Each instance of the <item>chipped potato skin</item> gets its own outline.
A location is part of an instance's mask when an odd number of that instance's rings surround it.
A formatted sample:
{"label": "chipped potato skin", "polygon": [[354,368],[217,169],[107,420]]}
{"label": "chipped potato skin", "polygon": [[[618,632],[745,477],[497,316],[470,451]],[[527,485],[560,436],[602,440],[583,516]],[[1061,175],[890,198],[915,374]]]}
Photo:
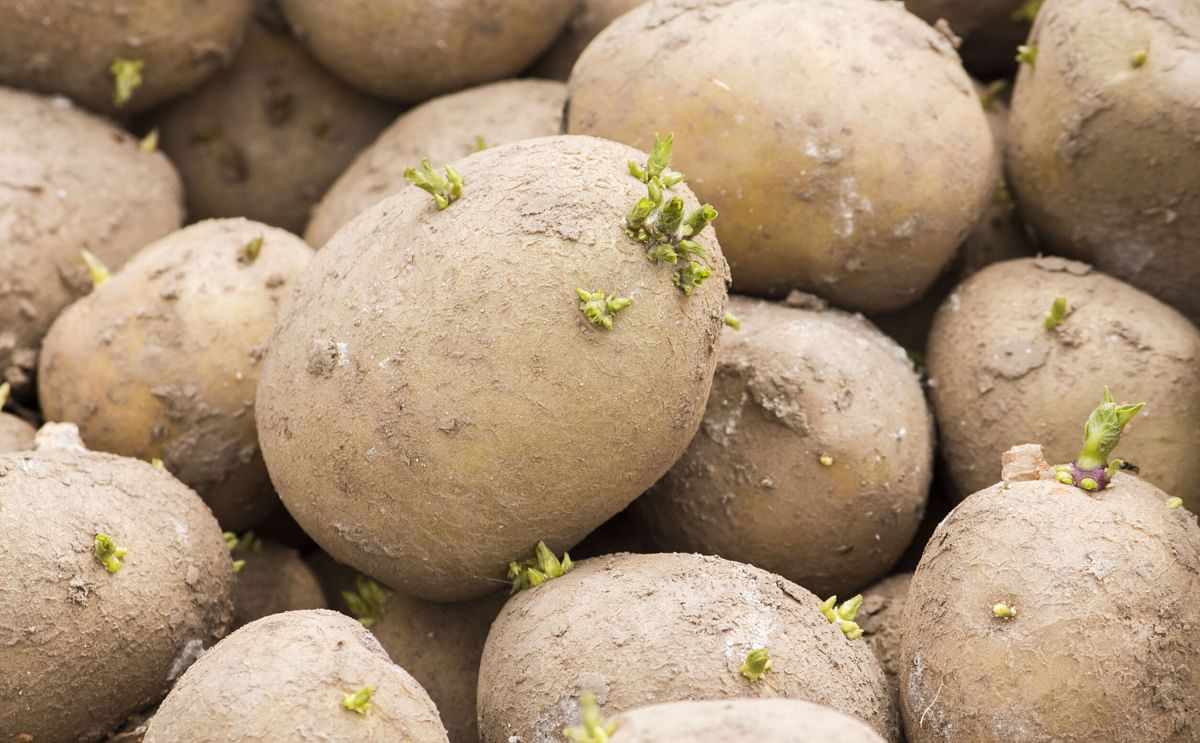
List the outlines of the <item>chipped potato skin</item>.
{"label": "chipped potato skin", "polygon": [[[244,219],[204,221],[168,235],[140,252],[124,269],[61,315],[49,334],[39,370],[39,398],[47,419],[77,422],[85,441],[92,447],[142,459],[161,458],[170,471],[201,494],[226,529],[241,531],[267,514],[276,502],[257,443],[253,411],[261,358],[279,307],[313,253],[310,247],[290,233]],[[238,259],[247,243],[262,236],[261,255],[249,264]]]}
{"label": "chipped potato skin", "polygon": [[885,743],[885,739],[856,717],[837,712],[827,707],[794,699],[734,699],[726,700],[683,701],[652,705],[625,712],[616,718],[617,728],[609,743],[728,743],[732,741],[754,741],[758,743],[804,743],[823,740],[844,743]]}
{"label": "chipped potato skin", "polygon": [[[951,497],[958,501],[998,480],[1000,455],[1013,444],[1040,440],[1052,463],[1072,462],[1083,440],[1079,421],[1085,421],[1106,385],[1121,399],[1146,402],[1146,408],[1128,428],[1137,433],[1121,443],[1120,457],[1139,464],[1143,478],[1183,498],[1189,508],[1200,509],[1200,459],[1193,454],[1200,445],[1200,386],[1200,331],[1178,312],[1132,287],[1079,262],[1045,256],[997,263],[973,275],[949,296],[936,315],[926,358]],[[1045,330],[1044,321],[1055,298],[1066,297],[1070,314],[1055,331]]]}
{"label": "chipped potato skin", "polygon": [[[0,639],[4,668],[0,676],[0,740],[17,741],[22,733],[47,743],[98,741],[130,715],[160,700],[174,680],[201,651],[223,637],[231,621],[233,572],[221,531],[212,514],[196,494],[165,471],[133,459],[84,450],[73,424],[49,424],[39,431],[36,450],[0,456],[0,536],[6,568],[0,576]],[[129,550],[119,571],[109,574],[93,555],[94,537],[101,532]]]}
{"label": "chipped potato skin", "polygon": [[231,554],[233,560],[245,560],[244,566],[235,574],[234,597],[234,628],[239,627],[266,616],[287,611],[328,608],[325,596],[315,574],[297,551],[272,541],[259,539],[254,547],[234,550]]}

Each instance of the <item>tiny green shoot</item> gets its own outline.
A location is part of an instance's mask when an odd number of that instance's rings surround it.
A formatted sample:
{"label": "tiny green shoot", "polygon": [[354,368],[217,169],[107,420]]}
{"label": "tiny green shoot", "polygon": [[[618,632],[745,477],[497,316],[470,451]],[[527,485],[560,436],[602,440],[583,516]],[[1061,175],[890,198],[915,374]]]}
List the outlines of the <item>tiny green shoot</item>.
{"label": "tiny green shoot", "polygon": [[992,608],[992,613],[996,618],[1005,619],[1011,619],[1017,617],[1017,608],[1004,602],[996,603]]}
{"label": "tiny green shoot", "polygon": [[580,698],[583,725],[579,727],[570,727],[563,729],[562,734],[573,743],[607,743],[618,727],[616,722],[605,722],[601,715],[600,709],[593,692],[587,691]]}
{"label": "tiny green shoot", "polygon": [[1018,45],[1015,59],[1018,63],[1027,64],[1034,67],[1036,63],[1038,49],[1036,45]]}
{"label": "tiny green shoot", "polygon": [[153,129],[139,141],[138,147],[140,152],[145,153],[152,153],[157,151],[159,140],[159,129]]}
{"label": "tiny green shoot", "polygon": [[80,251],[81,257],[88,269],[93,283],[93,289],[98,288],[111,278],[111,274],[104,264],[90,251],[84,249]]}
{"label": "tiny green shoot", "polygon": [[863,596],[860,593],[838,606],[836,595],[828,598],[820,605],[820,610],[830,623],[836,623],[846,637],[851,640],[861,638],[863,634],[863,630],[854,620],[863,600]]}
{"label": "tiny green shoot", "polygon": [[980,95],[980,100],[982,108],[986,111],[991,112],[996,110],[998,106],[1000,96],[1007,87],[1007,80],[1002,78],[989,83],[983,90]]}
{"label": "tiny green shoot", "polygon": [[11,389],[9,382],[0,383],[0,409],[2,409],[7,402]]}
{"label": "tiny green shoot", "polygon": [[1117,405],[1109,390],[1106,386],[1101,403],[1093,410],[1084,426],[1084,442],[1080,453],[1071,464],[1055,465],[1055,477],[1061,483],[1078,487],[1087,491],[1104,490],[1123,463],[1120,459],[1108,460],[1109,456],[1119,443],[1125,425],[1144,407],[1145,403]]}
{"label": "tiny green shoot", "polygon": [[474,142],[474,152],[481,152],[489,148],[490,146],[482,135],[476,135]]}
{"label": "tiny green shoot", "polygon": [[1068,303],[1066,297],[1059,296],[1053,300],[1050,310],[1043,323],[1046,330],[1053,330],[1063,323],[1068,313]]}
{"label": "tiny green shoot", "polygon": [[117,545],[111,537],[106,534],[99,533],[94,536],[93,554],[96,560],[101,565],[111,574],[116,574],[123,566],[122,559],[127,554],[128,549]]}
{"label": "tiny green shoot", "polygon": [[[226,545],[231,554],[236,551],[261,551],[261,540],[256,537],[252,531],[248,531],[240,538],[233,532],[224,532],[223,535]],[[232,569],[234,573],[240,572],[245,566],[247,560],[241,559],[235,559],[232,563]]]}
{"label": "tiny green shoot", "polygon": [[1001,179],[997,182],[993,197],[993,205],[1010,210],[1016,207],[1015,201],[1009,188],[1005,180]]}
{"label": "tiny green shoot", "polygon": [[510,596],[523,590],[538,586],[550,579],[560,577],[573,568],[574,564],[565,551],[561,562],[542,540],[535,546],[535,556],[520,562],[510,562],[507,574],[511,583]]}
{"label": "tiny green shoot", "polygon": [[748,653],[739,669],[739,673],[753,683],[759,682],[772,667],[773,663],[769,656],[768,651],[764,648],[755,648]]}
{"label": "tiny green shoot", "polygon": [[162,459],[157,457],[153,457],[150,462],[151,466],[156,469],[165,469],[165,465]]}
{"label": "tiny green shoot", "polygon": [[818,459],[819,463],[824,467],[831,467],[834,463],[834,458],[827,454],[821,454]]}
{"label": "tiny green shoot", "polygon": [[143,83],[142,73],[145,63],[143,59],[130,59],[117,57],[110,65],[109,71],[114,79],[114,90],[112,99],[114,106],[121,108],[132,98],[135,90]]}
{"label": "tiny green shoot", "polygon": [[464,183],[462,178],[450,165],[444,168],[445,176],[438,174],[433,168],[427,158],[421,161],[420,170],[410,167],[405,169],[403,174],[405,178],[419,188],[426,191],[433,197],[438,210],[443,210],[462,196]]}
{"label": "tiny green shoot", "polygon": [[252,264],[259,256],[263,247],[264,237],[259,235],[249,241],[239,250],[238,257],[238,262],[245,264]]}
{"label": "tiny green shoot", "polygon": [[724,314],[723,320],[724,324],[736,331],[740,331],[741,327],[741,321],[731,312],[726,311]]}
{"label": "tiny green shoot", "polygon": [[371,708],[371,704],[370,700],[375,689],[374,685],[368,684],[356,691],[345,693],[342,700],[342,707],[347,710],[354,712],[360,715],[366,715]]}
{"label": "tiny green shoot", "polygon": [[1139,50],[1132,55],[1130,59],[1130,63],[1133,68],[1141,68],[1148,60],[1148,52],[1145,50]]}
{"label": "tiny green shoot", "polygon": [[1178,509],[1182,507],[1183,503],[1183,499],[1179,497],[1170,497],[1166,502],[1166,507],[1169,509]]}
{"label": "tiny green shoot", "polygon": [[615,292],[610,295],[603,291],[590,292],[581,288],[577,288],[576,293],[580,303],[580,309],[590,323],[607,330],[613,330],[613,320],[616,313],[630,306],[634,301],[630,298],[617,296]]}
{"label": "tiny green shoot", "polygon": [[389,594],[377,583],[369,578],[359,575],[355,581],[355,591],[343,591],[341,595],[350,614],[366,628],[370,628],[382,617],[383,609]]}
{"label": "tiny green shoot", "polygon": [[1043,0],[1025,0],[1012,15],[1012,20],[1019,22],[1023,21],[1032,22],[1036,17],[1042,5]]}

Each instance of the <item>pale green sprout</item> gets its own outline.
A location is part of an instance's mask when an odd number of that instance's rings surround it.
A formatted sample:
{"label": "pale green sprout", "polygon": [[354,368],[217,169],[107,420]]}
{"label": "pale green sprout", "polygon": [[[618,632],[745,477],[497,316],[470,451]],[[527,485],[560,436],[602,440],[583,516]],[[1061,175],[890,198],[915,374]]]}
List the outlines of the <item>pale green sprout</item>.
{"label": "pale green sprout", "polygon": [[[1080,453],[1072,464],[1056,465],[1055,474],[1057,480],[1065,484],[1074,485],[1088,491],[1103,490],[1122,465],[1120,458],[1109,461],[1108,457],[1118,444],[1125,425],[1144,407],[1145,403],[1126,405],[1117,405],[1109,390],[1106,386],[1101,404],[1093,410],[1084,426],[1084,442]],[[1098,475],[1086,475],[1077,479],[1076,474],[1080,471],[1096,473],[1103,471],[1104,481],[1097,480]]]}
{"label": "pale green sprout", "polygon": [[111,574],[118,572],[123,566],[122,560],[128,552],[127,548],[118,546],[110,536],[99,532],[94,538],[93,554],[96,560]]}
{"label": "pale green sprout", "polygon": [[818,459],[819,463],[824,467],[831,467],[834,463],[834,458],[827,454],[821,454]]}
{"label": "pale green sprout", "polygon": [[108,70],[114,79],[113,105],[119,108],[124,106],[132,97],[135,91],[143,82],[141,73],[146,63],[141,59],[130,59],[117,57],[111,64]]}
{"label": "pale green sprout", "polygon": [[[261,550],[261,540],[256,537],[252,531],[248,531],[240,538],[233,532],[224,532],[223,536],[228,550],[232,553],[238,550],[245,551],[252,550],[257,552]],[[245,567],[246,561],[243,559],[235,559],[232,564],[232,569],[234,573],[238,573]]]}
{"label": "pale green sprout", "polygon": [[562,576],[575,566],[565,551],[561,562],[542,540],[535,546],[535,556],[520,562],[510,562],[507,575],[511,583],[510,596],[523,590],[538,586],[548,580]]}
{"label": "pale green sprout", "polygon": [[241,248],[238,255],[238,262],[246,264],[252,264],[259,256],[263,247],[264,237],[260,235],[252,239]]}
{"label": "pale green sprout", "polygon": [[616,722],[605,722],[601,715],[600,709],[593,692],[587,691],[581,696],[580,705],[582,711],[583,725],[579,727],[570,727],[563,729],[562,734],[573,743],[607,743],[618,727]]}
{"label": "pale green sprout", "polygon": [[1038,49],[1036,45],[1018,45],[1015,60],[1020,63],[1027,64],[1034,67],[1036,63]]}
{"label": "pale green sprout", "polygon": [[739,673],[753,683],[759,682],[772,667],[773,663],[766,649],[764,648],[755,648],[748,653],[739,669]]}
{"label": "pale green sprout", "polygon": [[1178,497],[1170,497],[1166,502],[1166,507],[1169,509],[1178,509],[1182,507],[1183,503],[1182,498]]}
{"label": "pale green sprout", "polygon": [[725,325],[736,331],[740,331],[741,327],[741,321],[731,312],[726,311],[724,315],[723,321]]}
{"label": "pale green sprout", "polygon": [[438,210],[444,210],[454,201],[462,197],[464,181],[461,176],[450,166],[444,167],[445,177],[437,173],[433,168],[428,159],[423,159],[419,170],[411,167],[405,169],[403,176],[416,186],[429,193],[434,199]]}
{"label": "pale green sprout", "polygon": [[711,268],[704,264],[692,261],[676,269],[671,281],[688,297],[692,296],[697,288],[702,286],[704,282],[712,276]]}
{"label": "pale green sprout", "polygon": [[342,702],[342,707],[347,710],[354,712],[360,715],[366,715],[371,708],[371,704],[370,700],[374,691],[374,685],[368,684],[356,691],[344,694]]}
{"label": "pale green sprout", "polygon": [[1005,180],[1000,179],[997,183],[993,196],[993,201],[994,205],[1007,209],[1011,209],[1015,208],[1015,202]]}
{"label": "pale green sprout", "polygon": [[1130,63],[1133,68],[1141,68],[1148,60],[1148,52],[1145,50],[1140,50],[1131,55]]}
{"label": "pale green sprout", "polygon": [[111,278],[111,273],[107,268],[94,254],[84,248],[80,253],[81,257],[88,269],[91,277],[94,289],[98,288]]}
{"label": "pale green sprout", "polygon": [[1053,330],[1063,323],[1068,313],[1068,303],[1066,298],[1061,296],[1054,299],[1049,312],[1044,321],[1044,326],[1046,330]]}
{"label": "pale green sprout", "polygon": [[1042,6],[1043,0],[1026,0],[1022,4],[1012,15],[1012,20],[1017,21],[1027,21],[1032,22],[1036,17]]}
{"label": "pale green sprout", "polygon": [[11,389],[9,382],[0,383],[0,409],[2,409],[7,402]]}
{"label": "pale green sprout", "polygon": [[660,138],[658,134],[655,135],[655,143],[644,167],[633,160],[628,162],[629,173],[646,184],[654,179],[659,179],[663,185],[670,186],[682,181],[684,176],[680,173],[669,170],[673,141],[673,133],[669,133],[665,138]]}
{"label": "pale green sprout", "polygon": [[377,583],[369,578],[359,575],[355,581],[355,592],[343,591],[341,595],[351,615],[356,619],[366,628],[370,628],[382,617],[383,609],[389,594]]}
{"label": "pale green sprout", "polygon": [[996,603],[992,608],[992,613],[996,618],[1005,619],[1011,619],[1017,617],[1017,608],[1004,602]]}
{"label": "pale green sprout", "polygon": [[980,100],[982,108],[986,111],[990,112],[996,110],[999,100],[1000,95],[1007,87],[1007,80],[1003,79],[999,79],[988,84],[984,89],[980,95]]}
{"label": "pale green sprout", "polygon": [[489,148],[489,145],[486,140],[482,135],[476,135],[474,142],[475,152],[481,152]]}
{"label": "pale green sprout", "polygon": [[610,295],[603,291],[590,292],[581,288],[577,288],[576,292],[580,302],[580,309],[591,324],[596,325],[607,330],[613,330],[613,320],[616,313],[630,306],[634,301],[630,298],[617,296],[615,292]]}
{"label": "pale green sprout", "polygon": [[165,465],[162,459],[157,457],[153,457],[150,462],[151,466],[156,469],[165,469]]}
{"label": "pale green sprout", "polygon": [[158,150],[159,136],[159,130],[156,128],[151,130],[148,134],[139,141],[139,151],[143,153],[152,153]]}
{"label": "pale green sprout", "polygon": [[861,638],[863,634],[863,630],[854,620],[863,600],[863,596],[859,594],[837,606],[837,599],[836,595],[828,598],[821,604],[820,609],[823,615],[832,623],[836,623],[846,637],[851,640]]}

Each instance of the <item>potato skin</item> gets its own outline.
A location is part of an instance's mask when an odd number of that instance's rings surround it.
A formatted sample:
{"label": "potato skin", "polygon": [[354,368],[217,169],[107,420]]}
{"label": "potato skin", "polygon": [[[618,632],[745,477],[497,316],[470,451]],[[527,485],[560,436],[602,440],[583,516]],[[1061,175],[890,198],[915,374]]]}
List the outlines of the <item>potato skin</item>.
{"label": "potato skin", "polygon": [[[413,743],[447,743],[446,733],[427,694],[405,670],[391,663],[375,638],[355,620],[330,610],[311,610],[273,614],[242,627],[204,655],[182,677],[150,722],[144,743],[226,743],[230,741],[320,741],[327,743],[370,741],[402,741]],[[375,686],[368,712],[363,716],[342,707],[342,695],[362,689],[367,683]]]}
{"label": "potato skin", "polygon": [[382,133],[375,142],[360,153],[317,204],[305,233],[306,241],[320,248],[341,227],[363,211],[384,198],[412,186],[403,176],[405,168],[418,166],[425,157],[437,166],[455,161],[476,151],[480,136],[488,147],[560,133],[566,96],[566,85],[550,81],[525,79],[497,82],[433,99],[403,114]]}
{"label": "potato skin", "polygon": [[[936,531],[912,580],[903,616],[901,695],[906,730],[910,743],[1013,740],[1078,742],[1091,741],[1196,741],[1200,735],[1200,707],[1195,694],[1200,665],[1195,640],[1200,612],[1200,532],[1191,513],[1166,508],[1167,494],[1135,477],[1119,472],[1109,488],[1095,495],[1058,483],[1048,471],[1044,479],[997,484],[973,495],[957,507]],[[1018,608],[1014,620],[997,619],[990,608],[1000,601]]]}
{"label": "potato skin", "polygon": [[88,249],[115,272],[141,246],[179,227],[183,219],[181,181],[163,154],[139,152],[136,139],[110,123],[72,107],[69,103],[0,87],[0,277],[0,382],[10,382],[17,397],[29,395],[42,337],[59,311],[92,287],[79,250]]}
{"label": "potato skin", "polygon": [[[710,227],[697,236],[708,253],[714,276],[689,299],[671,284],[672,267],[647,261],[644,246],[625,235],[622,218],[646,188],[628,173],[626,162],[647,157],[626,146],[590,137],[548,137],[491,148],[454,164],[468,184],[462,197],[440,212],[426,192],[411,187],[375,205],[341,230],[315,257],[273,332],[258,391],[258,432],[272,480],[292,515],[331,556],[405,593],[430,600],[451,601],[479,597],[502,586],[508,561],[527,558],[540,538],[557,551],[569,547],[641,494],[681,455],[700,422],[712,377],[725,303],[728,270]],[[635,298],[610,332],[590,326],[580,309],[577,287],[601,288]],[[677,191],[690,211],[699,205],[686,187]]]}
{"label": "potato skin", "polygon": [[35,430],[33,426],[21,418],[17,416],[4,413],[0,413],[0,453],[27,451],[33,448]]}
{"label": "potato skin", "polygon": [[[36,450],[0,456],[0,540],[9,569],[0,574],[0,645],[3,649],[4,671],[0,676],[0,740],[16,740],[22,732],[40,743],[98,741],[130,714],[152,705],[166,693],[170,684],[202,650],[224,635],[232,616],[232,575],[228,553],[215,519],[197,495],[166,472],[136,460],[84,450],[73,424],[49,424],[39,431]],[[97,533],[104,533],[129,550],[118,573],[109,574],[92,553]]]}
{"label": "potato skin", "polygon": [[246,42],[230,68],[153,118],[161,133],[161,146],[178,168],[186,187],[190,219],[243,216],[300,234],[309,218],[310,210],[353,158],[383,130],[396,114],[394,107],[359,93],[324,70],[291,36],[252,22],[248,27]]}
{"label": "potato skin", "polygon": [[[889,741],[899,740],[895,709],[880,668],[865,641],[848,639],[819,612],[820,599],[803,588],[763,570],[719,558],[680,554],[633,555],[624,553],[581,561],[568,574],[513,596],[494,622],[483,652],[479,689],[479,723],[482,743],[504,743],[515,735],[526,743],[558,743],[562,727],[579,724],[579,695],[593,690],[606,719],[643,705],[680,700],[783,696],[819,703],[862,719]],[[748,651],[765,646],[774,662],[766,683],[752,684],[737,672]]]}
{"label": "potato skin", "polygon": [[[1039,13],[1029,41],[1039,47],[1036,66],[1021,65],[1012,100],[1011,141],[1007,164],[1022,213],[1053,251],[1086,261],[1178,308],[1194,322],[1200,322],[1200,270],[1196,247],[1200,240],[1200,118],[1195,114],[1200,106],[1200,58],[1195,44],[1200,35],[1200,6],[1194,3],[1108,2],[1104,0],[1048,0]],[[1135,68],[1131,58],[1140,51],[1148,52],[1144,65]]]}
{"label": "potato skin", "polygon": [[[934,433],[932,417],[917,377],[902,349],[862,318],[834,311],[807,310],[732,296],[729,308],[743,323],[740,331],[726,329],[721,338],[717,368],[703,423],[684,456],[634,507],[666,551],[695,551],[753,564],[792,580],[823,597],[838,593],[848,596],[882,576],[903,553],[922,518],[932,475]],[[829,467],[820,462],[824,455],[833,458]]]}
{"label": "potato skin", "polygon": [[[242,530],[265,516],[275,502],[256,439],[253,410],[261,356],[279,307],[313,253],[309,247],[292,234],[245,219],[203,221],[171,234],[145,248],[109,281],[62,313],[48,335],[39,370],[39,398],[47,418],[78,423],[85,442],[94,448],[147,460],[160,457],[169,470],[200,493],[226,529]],[[238,260],[247,243],[262,236],[261,255],[250,264]]]}
{"label": "potato skin", "polygon": [[564,0],[440,0],[436,3],[378,0],[330,3],[325,0],[280,0],[280,5],[296,34],[328,68],[351,84],[375,95],[414,103],[474,85],[510,77],[528,66],[554,39],[571,12],[571,3]]}
{"label": "potato skin", "polygon": [[864,637],[873,650],[883,669],[893,694],[899,695],[900,652],[902,615],[913,573],[902,573],[888,577],[863,591],[863,602],[856,620],[865,632]]}
{"label": "potato skin", "polygon": [[559,37],[531,69],[530,73],[539,77],[565,81],[569,78],[573,66],[584,49],[600,32],[619,16],[642,4],[645,0],[575,0],[575,9]]}
{"label": "potato skin", "polygon": [[569,82],[568,132],[596,135],[647,148],[655,131],[676,133],[677,167],[692,178],[697,195],[723,212],[716,228],[732,267],[736,292],[782,297],[794,288],[814,292],[844,308],[868,311],[894,310],[917,299],[931,284],[981,215],[993,188],[987,173],[994,145],[971,83],[947,39],[896,4],[851,0],[658,0],[638,7],[609,26],[583,51]]}
{"label": "potato skin", "polygon": [[823,706],[793,699],[734,699],[730,700],[686,701],[652,705],[623,713],[617,719],[617,730],[610,739],[610,743],[727,743],[731,741],[754,741],[758,743],[816,743],[833,740],[843,743],[884,743],[885,739],[858,719]]}
{"label": "potato skin", "polygon": [[[929,340],[927,364],[951,496],[959,500],[999,479],[999,457],[1009,446],[1026,441],[1041,441],[1051,462],[1066,463],[1077,455],[1083,440],[1079,421],[1085,421],[1107,384],[1118,398],[1148,403],[1129,428],[1138,432],[1122,444],[1120,457],[1139,464],[1142,476],[1171,493],[1179,493],[1189,508],[1200,509],[1200,460],[1192,454],[1200,447],[1200,431],[1194,423],[1200,416],[1200,332],[1178,312],[1137,290],[1080,262],[1047,257],[1001,262],[974,275],[953,292],[937,313]],[[1047,331],[1043,324],[1054,299],[1065,296],[1072,311],[1056,331]]]}
{"label": "potato skin", "polygon": [[329,606],[315,574],[296,551],[277,543],[259,539],[253,547],[232,551],[233,560],[245,560],[243,567],[236,573],[234,583],[234,626],[239,627],[263,617],[294,610],[323,609]]}
{"label": "potato skin", "polygon": [[[24,0],[0,0],[0,83],[66,96],[99,113],[138,113],[193,88],[229,62],[241,41],[243,29],[254,5],[254,0],[206,0],[202,2],[180,2],[176,0],[90,0],[86,2],[28,2]],[[108,68],[116,58],[143,59],[142,82],[125,105],[119,108],[113,102],[114,79]]]}

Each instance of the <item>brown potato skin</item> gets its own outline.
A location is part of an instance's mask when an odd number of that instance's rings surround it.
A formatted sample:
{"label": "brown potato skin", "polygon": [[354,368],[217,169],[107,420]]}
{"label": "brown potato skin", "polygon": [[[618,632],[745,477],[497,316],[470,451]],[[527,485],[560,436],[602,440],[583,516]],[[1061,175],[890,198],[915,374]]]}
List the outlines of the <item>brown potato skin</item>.
{"label": "brown potato skin", "polygon": [[[418,683],[403,669],[391,663],[382,647],[357,621],[336,612],[320,609],[271,615],[242,627],[201,657],[182,677],[150,722],[144,743],[227,743],[231,741],[318,741],[333,743],[368,741],[402,741],[414,743],[446,743],[447,738],[433,703]],[[375,686],[368,712],[363,716],[342,707],[343,695],[362,689],[367,683]]]}
{"label": "brown potato skin", "polygon": [[246,560],[243,566],[234,576],[234,628],[267,616],[293,610],[319,609],[328,608],[327,601],[315,574],[295,550],[274,542],[259,539],[253,547],[235,550],[231,553],[233,560]]}
{"label": "brown potato skin", "polygon": [[[90,0],[86,2],[28,2],[24,0],[0,0],[0,83],[67,96],[99,113],[138,113],[200,84],[232,59],[254,4],[253,0],[207,0],[203,2],[180,2],[176,0]],[[144,60],[143,81],[126,104],[119,108],[113,103],[114,79],[108,68],[116,58]]]}
{"label": "brown potato skin", "polygon": [[733,699],[729,700],[683,701],[642,707],[622,714],[617,718],[617,728],[609,743],[728,743],[732,741],[753,741],[757,743],[817,743],[836,740],[842,743],[884,743],[885,739],[858,719],[823,706],[793,699]]}
{"label": "brown potato skin", "polygon": [[27,451],[32,449],[36,430],[33,426],[18,416],[0,412],[0,453]]}
{"label": "brown potato skin", "polygon": [[[539,539],[561,553],[636,498],[679,458],[699,424],[714,370],[729,271],[710,227],[696,236],[707,251],[714,276],[688,299],[671,282],[672,267],[647,261],[644,246],[624,234],[623,215],[647,191],[628,171],[626,162],[647,157],[626,146],[594,138],[559,136],[507,144],[472,155],[454,164],[467,183],[463,197],[439,212],[429,195],[413,186],[377,204],[345,227],[317,254],[273,332],[256,399],[259,436],[273,481],[291,514],[331,556],[406,594],[437,601],[467,600],[497,590],[510,561],[528,558]],[[579,308],[577,287],[602,287],[636,299],[607,332],[590,325]],[[700,205],[685,187],[677,190],[689,212]]]}
{"label": "brown potato skin", "polygon": [[554,43],[530,70],[530,74],[549,79],[566,81],[569,77],[573,66],[584,49],[600,32],[619,16],[642,4],[645,0],[576,0],[575,9],[562,32]]}
{"label": "brown potato skin", "polygon": [[[848,596],[883,576],[905,550],[922,518],[932,475],[934,436],[933,421],[918,379],[903,349],[861,317],[830,310],[814,311],[732,296],[728,308],[743,323],[740,332],[727,328],[722,334],[715,377],[702,425],[681,460],[634,505],[664,551],[694,551],[749,563],[783,576],[824,597],[833,594]],[[822,455],[834,459],[830,467],[820,464]]]}
{"label": "brown potato skin", "polygon": [[959,53],[966,68],[973,74],[989,79],[1012,76],[1016,70],[1016,47],[1025,42],[1030,26],[1029,22],[1015,17],[1026,0],[905,0],[905,8],[932,25],[942,18],[947,21],[952,31],[962,39]]}
{"label": "brown potato skin", "polygon": [[[894,706],[878,663],[864,641],[848,639],[819,612],[819,599],[801,587],[758,568],[718,558],[684,554],[622,555],[581,560],[569,573],[513,596],[494,622],[483,653],[479,689],[479,723],[482,743],[506,743],[514,734],[526,743],[558,743],[563,727],[580,723],[579,698],[584,691],[594,691],[605,719],[648,704],[681,700],[780,697],[805,699],[860,718],[888,740],[900,740]],[[738,672],[747,652],[765,646],[774,664],[763,683],[752,684]]]}
{"label": "brown potato skin", "polygon": [[[39,370],[39,398],[47,419],[77,422],[86,443],[95,448],[141,459],[161,458],[169,470],[200,493],[226,529],[241,531],[268,514],[275,501],[257,443],[253,411],[260,360],[279,306],[312,255],[311,248],[290,233],[244,219],[204,221],[173,233],[146,247],[109,281],[62,313],[48,335]],[[248,242],[260,236],[264,238],[259,258],[249,265],[238,258]]]}
{"label": "brown potato skin", "polygon": [[[84,450],[73,424],[49,424],[39,431],[36,450],[0,456],[0,539],[9,568],[0,577],[0,646],[4,669],[0,676],[0,740],[16,741],[23,732],[39,743],[72,743],[98,741],[130,715],[160,700],[172,682],[201,651],[224,635],[232,617],[230,560],[216,520],[196,494],[166,472],[133,459]],[[119,571],[110,575],[93,555],[94,536],[104,532],[129,550]]]}
{"label": "brown potato skin", "polygon": [[[1195,114],[1200,104],[1200,60],[1195,40],[1200,37],[1200,7],[1194,3],[1109,2],[1102,0],[1048,0],[1040,11],[1028,43],[1038,46],[1036,66],[1022,65],[1014,90],[1007,166],[1023,215],[1053,251],[1086,261],[1176,307],[1194,322],[1200,322],[1200,265],[1197,248],[1200,241],[1200,118]],[[1144,65],[1135,68],[1130,60],[1137,51],[1149,52]]]}
{"label": "brown potato skin", "polygon": [[[1040,441],[1052,463],[1069,463],[1079,452],[1083,440],[1079,421],[1085,421],[1107,385],[1118,398],[1148,404],[1128,428],[1138,433],[1123,441],[1120,456],[1139,465],[1143,478],[1183,498],[1190,508],[1200,509],[1200,459],[1192,455],[1200,445],[1200,431],[1194,423],[1200,416],[1200,332],[1178,312],[1126,284],[1078,262],[1048,257],[1001,262],[978,272],[954,291],[937,313],[928,346],[928,372],[951,496],[957,501],[997,480],[1000,456],[1008,447],[1024,441]],[[1072,311],[1056,331],[1047,331],[1043,324],[1054,299],[1065,296]]]}
{"label": "brown potato skin", "polygon": [[476,151],[478,136],[489,147],[521,140],[554,135],[561,133],[566,86],[552,81],[524,79],[498,82],[469,89],[434,99],[412,109],[398,118],[368,147],[361,152],[317,204],[305,233],[306,241],[317,247],[324,245],[335,232],[363,211],[386,197],[412,186],[403,176],[406,167],[417,167],[426,157],[436,166],[455,161]]}
{"label": "brown potato skin", "polygon": [[52,99],[0,87],[0,277],[0,380],[11,383],[15,397],[29,396],[42,338],[58,312],[92,287],[79,250],[88,249],[113,271],[147,243],[178,228],[183,221],[182,188],[177,174],[162,153],[140,153],[136,139],[107,121],[72,107],[63,99]]}
{"label": "brown potato skin", "polygon": [[479,84],[513,76],[529,65],[554,39],[572,11],[571,3],[561,0],[440,0],[436,3],[359,0],[331,4],[325,0],[280,0],[280,5],[297,36],[327,68],[351,84],[375,95],[414,103]]}
{"label": "brown potato skin", "polygon": [[783,297],[793,288],[814,292],[847,310],[887,311],[915,301],[929,287],[981,215],[993,188],[987,173],[994,147],[981,107],[949,41],[897,4],[854,0],[657,0],[634,9],[606,28],[583,52],[571,75],[568,132],[606,137],[646,149],[656,133],[675,133],[676,166],[692,178],[697,195],[723,212],[716,228],[733,270],[735,292]]}
{"label": "brown potato skin", "polygon": [[[913,578],[904,610],[902,636],[901,703],[909,743],[998,741],[1196,741],[1200,735],[1200,706],[1196,698],[1196,679],[1200,677],[1200,653],[1196,652],[1195,630],[1200,608],[1200,532],[1191,513],[1166,508],[1167,494],[1136,477],[1119,472],[1110,487],[1094,495],[1054,481],[1050,470],[1041,479],[997,484],[971,496],[947,516],[932,539]],[[1009,621],[994,617],[991,608],[1000,601],[1016,607],[1018,615]]]}
{"label": "brown potato skin", "polygon": [[864,637],[873,650],[883,669],[892,693],[898,697],[899,689],[901,626],[904,607],[913,573],[902,573],[888,577],[863,591],[863,602],[856,619],[864,631]]}
{"label": "brown potato skin", "polygon": [[231,66],[198,90],[171,105],[152,119],[160,131],[162,148],[173,160],[185,183],[190,219],[243,216],[300,234],[309,218],[311,209],[353,158],[393,120],[395,107],[359,93],[324,70],[291,36],[252,22],[247,29],[246,42]]}

